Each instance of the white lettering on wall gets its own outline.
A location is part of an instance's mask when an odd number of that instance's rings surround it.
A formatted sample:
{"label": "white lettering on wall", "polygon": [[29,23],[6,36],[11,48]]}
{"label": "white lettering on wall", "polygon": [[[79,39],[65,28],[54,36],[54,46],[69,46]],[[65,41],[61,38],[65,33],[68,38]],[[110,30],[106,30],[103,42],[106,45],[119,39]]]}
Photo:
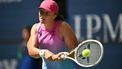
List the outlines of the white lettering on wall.
{"label": "white lettering on wall", "polygon": [[[110,38],[111,36],[112,41],[116,41],[115,40],[117,37],[117,33],[120,32],[119,36],[120,35],[119,41],[120,40],[122,39],[121,37],[121,34],[122,30],[121,32],[122,28],[122,22],[121,21],[122,17],[120,15],[118,20],[116,24],[115,22],[116,25],[112,25],[111,19],[110,18],[108,14],[104,14],[103,16],[104,20],[103,18],[104,22],[103,20],[104,24],[104,33],[105,37],[104,35],[104,41],[108,42],[108,35],[106,34],[110,33]],[[114,28],[113,27],[115,27],[115,31]],[[120,31],[119,32],[119,30],[120,30]]]}
{"label": "white lettering on wall", "polygon": [[22,2],[22,0],[0,0],[0,3],[11,3],[15,2],[18,3]]}
{"label": "white lettering on wall", "polygon": [[0,63],[0,69],[17,69],[18,61],[15,59],[7,60],[9,59],[3,59],[5,60],[1,60]]}
{"label": "white lettering on wall", "polygon": [[[99,16],[97,15],[86,15],[87,27],[87,39],[92,39],[93,37],[92,38],[94,32],[95,33],[96,33],[100,30],[101,26],[101,21]],[[93,25],[93,19],[95,22],[96,26],[94,28]]]}
{"label": "white lettering on wall", "polygon": [[[122,42],[122,14],[119,14],[118,18],[115,23],[113,21],[112,23],[111,17],[107,14],[102,14],[102,16],[100,16],[96,14],[88,14],[84,16],[80,15],[76,15],[73,17],[75,26],[75,32],[77,36],[77,38],[82,40],[83,37],[87,39],[94,39],[92,38],[98,39],[106,43],[106,42],[113,41],[111,42],[119,41],[117,42]],[[83,32],[82,27],[83,25],[81,21],[83,21],[83,19],[86,20],[86,23],[83,24],[86,24],[86,28],[85,26],[86,31],[85,35],[81,37],[82,34],[81,29]],[[98,35],[98,34],[94,37],[93,35],[97,33],[99,33],[102,35]],[[93,25],[94,23],[94,27]]]}
{"label": "white lettering on wall", "polygon": [[77,16],[74,16],[75,28],[74,26],[75,30],[76,36],[78,40],[79,40],[79,39],[81,35],[81,17],[79,15],[75,15]]}

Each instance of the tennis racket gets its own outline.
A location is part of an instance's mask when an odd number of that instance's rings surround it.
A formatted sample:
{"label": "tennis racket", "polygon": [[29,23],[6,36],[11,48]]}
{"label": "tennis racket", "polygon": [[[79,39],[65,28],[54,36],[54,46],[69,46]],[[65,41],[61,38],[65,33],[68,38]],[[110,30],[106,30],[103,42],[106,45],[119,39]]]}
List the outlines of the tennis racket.
{"label": "tennis racket", "polygon": [[[77,63],[79,65],[83,67],[91,67],[97,65],[101,60],[102,59],[104,50],[103,51],[103,46],[99,41],[95,40],[86,40],[82,42],[74,49],[74,50],[69,53],[67,52],[63,52],[63,55],[62,53],[61,58],[65,60],[66,59],[70,59]],[[83,50],[85,50],[86,49],[90,50],[90,55],[87,57],[83,57],[83,53],[82,55]]]}

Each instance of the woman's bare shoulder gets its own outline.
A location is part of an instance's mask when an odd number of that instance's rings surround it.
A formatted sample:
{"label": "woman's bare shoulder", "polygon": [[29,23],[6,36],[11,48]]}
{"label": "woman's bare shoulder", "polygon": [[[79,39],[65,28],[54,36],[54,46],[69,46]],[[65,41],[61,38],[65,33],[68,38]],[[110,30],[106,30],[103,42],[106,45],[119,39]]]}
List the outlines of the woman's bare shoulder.
{"label": "woman's bare shoulder", "polygon": [[39,25],[39,23],[34,23],[36,24],[33,24],[31,31],[34,32],[36,32]]}
{"label": "woman's bare shoulder", "polygon": [[72,30],[72,27],[65,21],[64,20],[61,24],[60,28],[64,31]]}

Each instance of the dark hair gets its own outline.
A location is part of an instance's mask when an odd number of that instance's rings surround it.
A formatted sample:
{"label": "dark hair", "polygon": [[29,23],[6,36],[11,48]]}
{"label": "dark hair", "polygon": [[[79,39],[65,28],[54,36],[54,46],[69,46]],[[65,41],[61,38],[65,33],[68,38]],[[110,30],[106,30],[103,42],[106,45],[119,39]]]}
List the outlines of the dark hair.
{"label": "dark hair", "polygon": [[64,19],[63,15],[60,14],[59,13],[55,19],[55,21],[62,20],[60,21],[64,21]]}

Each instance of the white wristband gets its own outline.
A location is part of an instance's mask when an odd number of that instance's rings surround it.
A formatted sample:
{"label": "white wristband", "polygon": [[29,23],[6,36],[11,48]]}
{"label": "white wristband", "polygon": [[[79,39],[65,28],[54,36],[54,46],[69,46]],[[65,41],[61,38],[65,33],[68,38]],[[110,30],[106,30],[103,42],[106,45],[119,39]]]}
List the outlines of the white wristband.
{"label": "white wristband", "polygon": [[46,50],[45,49],[41,49],[39,52],[40,57],[45,57],[45,52]]}

